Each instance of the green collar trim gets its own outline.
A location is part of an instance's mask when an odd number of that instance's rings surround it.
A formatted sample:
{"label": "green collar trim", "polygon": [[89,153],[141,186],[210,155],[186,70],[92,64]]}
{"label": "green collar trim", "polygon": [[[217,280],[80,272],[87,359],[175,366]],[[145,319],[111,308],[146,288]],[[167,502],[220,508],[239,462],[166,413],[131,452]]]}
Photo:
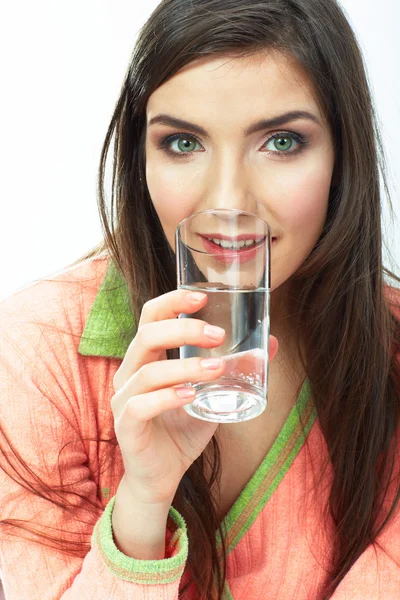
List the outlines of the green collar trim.
{"label": "green collar trim", "polygon": [[[252,525],[288,471],[294,460],[299,453],[317,416],[316,410],[311,398],[311,386],[309,380],[305,379],[297,400],[273,445],[259,467],[243,490],[240,495],[227,514],[223,521],[226,536],[225,540],[227,555],[232,551]],[[216,532],[218,547],[221,543],[220,534]]]}
{"label": "green collar trim", "polygon": [[135,329],[128,288],[122,275],[112,260],[111,260],[92,307],[80,340],[78,351],[83,356],[97,356],[118,358],[123,359],[130,344],[135,334]]}

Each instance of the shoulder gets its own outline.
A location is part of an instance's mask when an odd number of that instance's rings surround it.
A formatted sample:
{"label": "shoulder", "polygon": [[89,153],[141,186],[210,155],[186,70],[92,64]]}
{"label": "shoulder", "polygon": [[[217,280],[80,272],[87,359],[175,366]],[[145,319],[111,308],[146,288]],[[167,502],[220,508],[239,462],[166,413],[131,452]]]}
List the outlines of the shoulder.
{"label": "shoulder", "polygon": [[0,303],[0,330],[2,335],[13,344],[31,346],[33,342],[38,343],[44,336],[49,340],[53,336],[60,338],[61,333],[69,334],[69,339],[74,340],[73,345],[78,345],[81,336],[92,305],[107,270],[110,260],[108,254],[104,253],[88,259],[33,282],[12,294]]}

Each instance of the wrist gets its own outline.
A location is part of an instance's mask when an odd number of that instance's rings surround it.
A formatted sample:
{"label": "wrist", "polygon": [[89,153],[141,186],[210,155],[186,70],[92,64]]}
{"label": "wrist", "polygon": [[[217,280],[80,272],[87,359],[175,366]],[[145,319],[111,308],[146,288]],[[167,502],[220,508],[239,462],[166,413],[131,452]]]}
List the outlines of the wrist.
{"label": "wrist", "polygon": [[161,560],[165,558],[165,544],[168,514],[171,505],[167,503],[147,502],[133,494],[130,487],[126,481],[121,480],[116,496],[112,516],[112,527],[114,543],[121,552],[132,558],[143,560]]}
{"label": "wrist", "polygon": [[119,485],[117,489],[117,494],[123,495],[127,502],[129,502],[139,510],[143,509],[155,515],[167,515],[172,504],[173,496],[166,498],[159,499],[154,497],[148,489],[144,489],[133,481],[130,481],[125,473],[120,481]]}

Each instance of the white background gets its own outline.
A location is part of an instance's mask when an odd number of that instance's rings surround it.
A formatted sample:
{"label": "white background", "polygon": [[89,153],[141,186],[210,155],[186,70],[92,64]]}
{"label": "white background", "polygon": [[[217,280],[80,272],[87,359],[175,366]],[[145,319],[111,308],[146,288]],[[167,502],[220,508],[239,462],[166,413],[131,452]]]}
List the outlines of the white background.
{"label": "white background", "polygon": [[[149,0],[145,3],[132,0],[71,0],[67,2],[15,0],[4,5],[0,25],[0,44],[2,91],[0,102],[2,149],[0,248],[1,263],[0,300],[36,279],[62,269],[100,241],[102,236],[96,203],[96,178],[101,148],[139,29],[159,1]],[[399,81],[400,37],[398,33],[400,10],[398,0],[343,0],[343,5],[360,40],[369,71],[389,163],[390,184],[395,211],[400,217],[400,85]],[[396,264],[400,264],[400,229],[397,223],[388,230],[386,237]],[[353,142],[363,144],[360,137]]]}

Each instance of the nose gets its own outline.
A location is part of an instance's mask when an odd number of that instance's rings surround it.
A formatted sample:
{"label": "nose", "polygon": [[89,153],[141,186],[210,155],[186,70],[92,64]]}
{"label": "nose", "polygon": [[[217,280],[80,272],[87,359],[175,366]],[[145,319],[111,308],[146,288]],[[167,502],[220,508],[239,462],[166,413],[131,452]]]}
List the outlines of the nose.
{"label": "nose", "polygon": [[257,214],[257,204],[255,192],[252,186],[252,180],[250,169],[244,162],[243,157],[231,152],[226,152],[216,157],[208,173],[207,182],[205,193],[206,208],[213,209],[237,209],[246,211]]}

